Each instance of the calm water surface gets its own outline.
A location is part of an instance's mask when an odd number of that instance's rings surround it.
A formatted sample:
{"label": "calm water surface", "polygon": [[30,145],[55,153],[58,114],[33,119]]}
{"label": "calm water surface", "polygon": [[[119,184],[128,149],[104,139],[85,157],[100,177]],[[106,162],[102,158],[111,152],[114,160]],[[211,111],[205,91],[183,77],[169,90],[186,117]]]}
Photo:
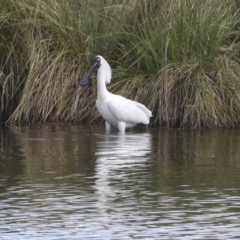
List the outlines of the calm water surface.
{"label": "calm water surface", "polygon": [[65,124],[53,125],[48,124],[39,126],[25,127],[10,127],[0,126],[0,239],[121,239],[240,239],[240,129],[202,130],[191,130],[151,129],[139,128],[122,135],[117,133],[105,134],[104,127],[90,127]]}

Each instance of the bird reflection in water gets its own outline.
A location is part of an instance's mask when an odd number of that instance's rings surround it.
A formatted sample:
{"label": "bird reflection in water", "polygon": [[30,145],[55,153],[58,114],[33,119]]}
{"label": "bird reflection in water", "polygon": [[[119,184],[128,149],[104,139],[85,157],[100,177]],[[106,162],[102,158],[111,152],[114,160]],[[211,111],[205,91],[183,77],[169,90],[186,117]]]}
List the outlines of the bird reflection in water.
{"label": "bird reflection in water", "polygon": [[147,165],[150,161],[151,143],[151,135],[147,133],[134,134],[129,133],[125,134],[108,134],[100,136],[97,145],[95,154],[97,157],[95,169],[96,173],[96,179],[94,187],[96,192],[98,208],[102,210],[104,214],[107,214],[105,210],[105,206],[111,206],[111,202],[121,197],[126,198],[138,185],[141,179],[141,175],[147,172],[146,169]]}

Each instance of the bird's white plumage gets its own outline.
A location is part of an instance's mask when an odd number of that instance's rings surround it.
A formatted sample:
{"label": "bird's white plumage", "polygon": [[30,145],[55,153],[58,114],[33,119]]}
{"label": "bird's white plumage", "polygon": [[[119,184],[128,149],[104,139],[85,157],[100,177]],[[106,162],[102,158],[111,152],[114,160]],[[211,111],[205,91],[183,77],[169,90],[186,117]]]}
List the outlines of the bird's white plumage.
{"label": "bird's white plumage", "polygon": [[146,125],[149,124],[149,120],[152,115],[151,111],[142,104],[138,102],[127,99],[119,95],[116,95],[109,92],[106,87],[106,83],[110,83],[111,79],[111,69],[108,63],[103,57],[98,55],[96,57],[100,58],[100,65],[98,69],[97,78],[97,84],[98,92],[97,90],[98,97],[96,103],[97,108],[99,112],[106,121],[106,130],[110,132],[111,126],[118,128],[119,132],[124,132],[126,128],[132,127],[137,124],[141,123]]}

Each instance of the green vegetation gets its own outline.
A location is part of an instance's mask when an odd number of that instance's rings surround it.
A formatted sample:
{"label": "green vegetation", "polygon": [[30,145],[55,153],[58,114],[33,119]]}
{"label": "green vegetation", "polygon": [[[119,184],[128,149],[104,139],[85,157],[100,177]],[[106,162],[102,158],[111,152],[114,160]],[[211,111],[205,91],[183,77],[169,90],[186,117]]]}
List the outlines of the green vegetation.
{"label": "green vegetation", "polygon": [[28,0],[0,0],[0,112],[2,121],[15,122],[76,121],[96,122],[101,119],[95,107],[96,91],[96,81],[92,81],[92,87],[81,88],[78,84],[79,79],[84,75],[90,64],[91,59],[98,54],[102,55],[110,64],[113,70],[113,77],[112,84],[108,87],[110,91],[144,103],[148,108],[153,110],[154,116],[152,122],[156,125],[188,127],[231,127],[240,125],[240,18],[239,7],[235,1],[207,0],[200,1],[190,0],[158,0],[154,1],[138,0]]}

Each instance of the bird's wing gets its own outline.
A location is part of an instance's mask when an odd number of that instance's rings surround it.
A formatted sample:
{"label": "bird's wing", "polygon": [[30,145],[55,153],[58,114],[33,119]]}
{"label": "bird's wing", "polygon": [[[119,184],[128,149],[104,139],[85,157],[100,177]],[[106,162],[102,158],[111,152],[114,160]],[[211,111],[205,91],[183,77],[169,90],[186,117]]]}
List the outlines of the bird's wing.
{"label": "bird's wing", "polygon": [[[142,110],[148,117],[152,117],[152,112],[144,105],[138,102],[134,101],[131,102],[134,102],[136,106]],[[129,101],[131,101],[130,99]]]}
{"label": "bird's wing", "polygon": [[143,105],[137,102],[121,97],[109,101],[111,102],[108,103],[108,107],[113,116],[119,121],[127,122],[132,123],[139,123],[148,124],[149,122],[149,117],[151,116],[151,112]]}

